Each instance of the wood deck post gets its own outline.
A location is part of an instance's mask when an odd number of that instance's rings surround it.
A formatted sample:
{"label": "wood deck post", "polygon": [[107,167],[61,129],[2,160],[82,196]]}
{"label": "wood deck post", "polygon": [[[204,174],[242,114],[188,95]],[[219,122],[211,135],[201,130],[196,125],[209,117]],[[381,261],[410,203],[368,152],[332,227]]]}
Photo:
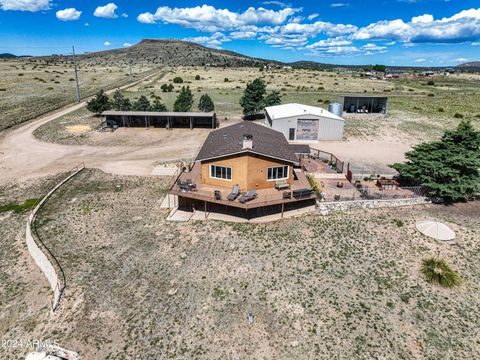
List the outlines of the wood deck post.
{"label": "wood deck post", "polygon": [[205,219],[207,219],[207,203],[208,202],[204,201],[204,207]]}
{"label": "wood deck post", "polygon": [[190,117],[190,129],[193,129],[193,119],[194,118]]}
{"label": "wood deck post", "polygon": [[283,220],[284,214],[284,203],[282,203],[281,213],[281,217]]}

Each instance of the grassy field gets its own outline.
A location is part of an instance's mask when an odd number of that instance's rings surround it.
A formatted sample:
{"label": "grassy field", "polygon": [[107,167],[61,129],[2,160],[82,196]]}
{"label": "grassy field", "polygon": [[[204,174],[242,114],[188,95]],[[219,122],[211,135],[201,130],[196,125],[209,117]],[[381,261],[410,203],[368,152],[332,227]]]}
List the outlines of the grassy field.
{"label": "grassy field", "polygon": [[[73,65],[69,63],[57,63],[38,60],[0,60],[0,130],[36,117],[53,110],[76,101],[76,90],[74,78]],[[128,75],[128,70],[124,67],[114,65],[110,66],[101,66],[79,65],[78,70],[79,81],[82,98],[91,95],[101,88],[110,88],[126,84],[129,80]],[[133,79],[140,73],[150,69],[136,65],[133,69],[134,74]]]}
{"label": "grassy field", "polygon": [[[327,108],[329,103],[337,101],[338,96],[350,93],[380,95],[389,96],[388,116],[346,117],[345,139],[400,139],[409,143],[413,143],[438,137],[445,129],[453,127],[462,119],[470,119],[480,129],[480,93],[479,76],[463,74],[449,76],[433,77],[434,85],[427,85],[429,80],[420,78],[390,81],[377,80],[355,77],[349,73],[306,70],[278,70],[260,71],[255,68],[241,68],[233,69],[193,67],[180,67],[172,69],[165,75],[161,75],[150,81],[129,89],[123,93],[133,101],[141,95],[149,97],[159,96],[171,111],[181,86],[190,86],[195,97],[194,110],[197,110],[198,100],[203,93],[209,94],[215,102],[217,115],[221,122],[240,119],[242,112],[239,101],[247,82],[259,77],[266,81],[268,89],[281,91],[283,103],[296,102]],[[39,137],[47,141],[66,143],[89,143],[88,138],[93,134],[86,131],[80,134],[67,130],[67,126],[87,123],[95,126],[100,123],[99,119],[92,118],[83,110],[56,120],[53,124],[44,125],[51,128],[37,131]],[[173,92],[162,92],[161,88],[162,84],[172,84],[176,87]],[[184,84],[173,84],[173,78],[179,76],[184,80]],[[194,80],[198,74],[201,80]]]}
{"label": "grassy field", "polygon": [[[384,358],[409,359],[476,358],[480,356],[480,346],[477,329],[480,318],[479,286],[480,280],[478,245],[480,238],[480,203],[473,203],[449,207],[435,206],[381,210],[366,210],[324,217],[313,215],[263,225],[210,222],[175,223],[165,221],[166,213],[159,208],[164,192],[165,180],[157,177],[143,178],[107,175],[99,171],[87,170],[67,184],[48,203],[40,215],[40,232],[64,267],[68,285],[56,323],[38,317],[11,319],[8,335],[37,337],[48,336],[68,348],[80,351],[85,358],[106,359],[158,358],[191,359],[323,359],[338,358],[361,359]],[[422,259],[437,255],[443,257],[464,279],[462,287],[447,290],[428,284],[419,273]],[[457,246],[446,245],[424,237],[414,230],[414,221],[427,217],[433,217],[450,224],[457,232]],[[0,349],[2,359],[19,358],[6,349]],[[4,301],[12,305],[15,298],[10,292]],[[248,313],[254,314],[254,323],[247,322]],[[38,297],[50,296],[44,292]]]}

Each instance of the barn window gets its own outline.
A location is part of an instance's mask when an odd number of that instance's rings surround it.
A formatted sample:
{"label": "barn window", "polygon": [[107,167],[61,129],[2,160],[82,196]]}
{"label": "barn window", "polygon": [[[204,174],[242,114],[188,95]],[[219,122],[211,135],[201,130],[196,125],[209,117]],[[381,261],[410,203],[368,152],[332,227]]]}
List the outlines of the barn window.
{"label": "barn window", "polygon": [[232,169],[229,167],[213,165],[210,165],[210,177],[213,178],[227,180],[231,180],[232,178]]}
{"label": "barn window", "polygon": [[277,166],[279,167],[274,167],[268,168],[267,175],[267,180],[275,180],[288,179],[289,177],[289,166]]}

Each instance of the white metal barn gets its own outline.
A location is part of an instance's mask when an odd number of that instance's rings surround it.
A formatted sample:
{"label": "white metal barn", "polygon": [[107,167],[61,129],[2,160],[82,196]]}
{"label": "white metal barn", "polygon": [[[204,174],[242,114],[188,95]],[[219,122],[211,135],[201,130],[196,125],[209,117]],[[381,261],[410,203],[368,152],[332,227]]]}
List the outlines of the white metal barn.
{"label": "white metal barn", "polygon": [[344,125],[344,120],[322,108],[293,103],[268,107],[265,109],[267,122],[267,125],[273,129],[283,133],[287,140],[292,141],[342,140]]}

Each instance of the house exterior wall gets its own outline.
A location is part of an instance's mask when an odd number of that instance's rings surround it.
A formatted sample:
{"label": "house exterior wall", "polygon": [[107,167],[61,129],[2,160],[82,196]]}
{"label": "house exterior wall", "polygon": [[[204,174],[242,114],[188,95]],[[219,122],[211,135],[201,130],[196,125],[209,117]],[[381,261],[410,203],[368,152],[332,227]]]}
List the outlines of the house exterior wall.
{"label": "house exterior wall", "polygon": [[318,129],[318,140],[342,140],[344,128],[344,121],[318,116],[305,114],[301,116],[271,119],[267,116],[267,125],[273,129],[282,132],[287,140],[289,140],[289,128],[295,128],[295,140],[297,140],[297,124],[299,119],[308,120],[318,120],[319,124]]}
{"label": "house exterior wall", "polygon": [[[253,189],[275,188],[275,180],[267,181],[267,169],[270,167],[289,165],[289,175],[288,182],[292,185],[294,180],[293,173],[293,167],[291,163],[276,160],[251,154],[241,154],[243,155],[233,156],[207,161],[201,162],[201,172],[202,184],[226,188],[230,188],[237,183],[240,187],[241,191],[247,191]],[[232,180],[227,180],[212,178],[210,176],[210,165],[226,166],[232,168]]]}

